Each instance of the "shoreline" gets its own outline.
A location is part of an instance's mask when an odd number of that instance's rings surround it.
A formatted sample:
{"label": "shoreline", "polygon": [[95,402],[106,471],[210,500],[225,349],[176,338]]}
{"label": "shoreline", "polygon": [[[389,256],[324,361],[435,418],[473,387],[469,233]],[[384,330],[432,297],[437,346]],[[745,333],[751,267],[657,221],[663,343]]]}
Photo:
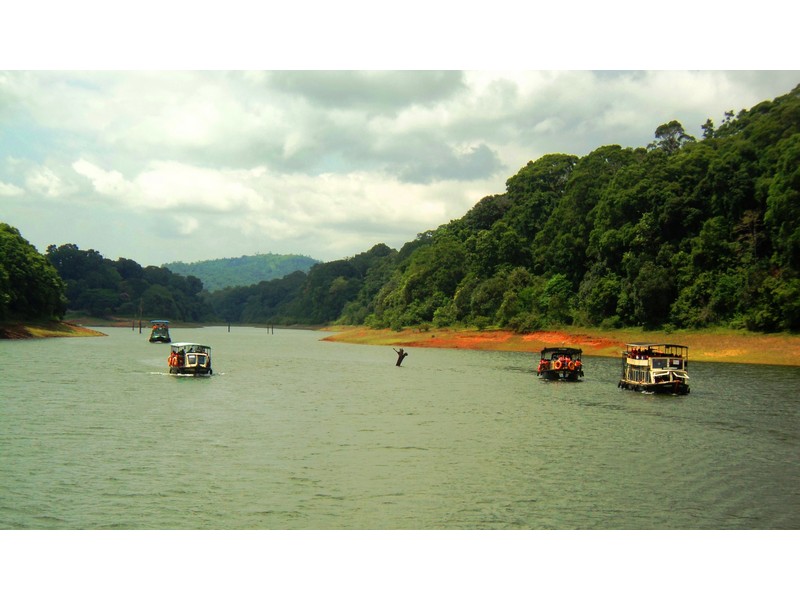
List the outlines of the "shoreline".
{"label": "shoreline", "polygon": [[66,321],[60,322],[18,323],[0,323],[0,339],[18,340],[52,338],[71,337],[101,337],[107,335],[105,334],[72,322]]}
{"label": "shoreline", "polygon": [[788,334],[762,334],[729,330],[687,331],[664,332],[635,329],[605,330],[567,327],[555,330],[544,330],[523,334],[502,330],[452,329],[409,329],[397,331],[387,329],[375,330],[362,327],[346,327],[342,329],[328,327],[324,330],[332,332],[323,341],[371,345],[521,352],[526,352],[538,355],[542,348],[552,346],[580,347],[585,356],[620,357],[626,343],[644,342],[651,343],[674,343],[688,346],[690,360],[702,362],[720,362],[746,364],[766,364],[784,366],[800,366],[800,335]]}
{"label": "shoreline", "polygon": [[[635,328],[608,330],[570,327],[543,330],[522,334],[506,330],[482,330],[466,328],[418,329],[409,328],[400,331],[352,326],[307,327],[329,333],[321,341],[381,346],[436,348],[514,352],[525,352],[538,355],[542,348],[552,346],[580,347],[585,356],[620,357],[626,343],[643,342],[655,343],[660,342],[688,345],[690,360],[702,362],[719,362],[743,364],[763,364],[800,367],[800,335],[784,333],[764,334],[734,330],[714,329],[702,331],[687,330],[670,332],[646,331]],[[90,328],[95,323],[79,324],[73,321],[31,323],[0,323],[0,339],[19,340],[64,337],[101,337],[107,335]],[[97,326],[130,327],[130,322],[102,322],[98,319]],[[210,324],[192,324],[183,326],[202,327]]]}

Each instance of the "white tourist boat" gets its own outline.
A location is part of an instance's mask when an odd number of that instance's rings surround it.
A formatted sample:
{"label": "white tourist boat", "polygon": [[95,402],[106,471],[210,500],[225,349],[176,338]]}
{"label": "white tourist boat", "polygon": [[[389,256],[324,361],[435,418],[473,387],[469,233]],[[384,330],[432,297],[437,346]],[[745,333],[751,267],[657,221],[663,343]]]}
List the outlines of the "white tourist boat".
{"label": "white tourist boat", "polygon": [[688,347],[682,345],[658,343],[638,343],[628,343],[622,355],[622,375],[618,384],[620,388],[653,393],[686,394],[690,393],[688,369]]}
{"label": "white tourist boat", "polygon": [[171,344],[171,352],[168,359],[169,373],[179,375],[213,375],[211,364],[211,347],[207,345],[188,342],[177,342]]}

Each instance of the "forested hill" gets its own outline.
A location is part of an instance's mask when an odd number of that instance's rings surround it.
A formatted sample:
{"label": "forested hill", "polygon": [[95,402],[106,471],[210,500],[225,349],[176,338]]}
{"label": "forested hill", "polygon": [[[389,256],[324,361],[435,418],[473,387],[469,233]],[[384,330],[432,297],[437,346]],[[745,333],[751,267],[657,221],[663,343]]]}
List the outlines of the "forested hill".
{"label": "forested hill", "polygon": [[202,281],[206,290],[213,291],[235,286],[246,286],[283,277],[296,271],[308,272],[311,266],[320,262],[307,256],[266,253],[235,258],[227,258],[208,260],[191,263],[177,262],[167,263],[162,266],[177,274],[185,276],[193,275]]}
{"label": "forested hill", "polygon": [[[74,244],[50,245],[43,256],[11,225],[0,223],[0,324],[46,319],[60,320],[68,312],[104,318],[162,318],[186,322],[207,322],[220,318],[214,312],[201,278],[192,275],[182,275],[165,267],[143,266],[130,259],[109,260],[93,249],[83,250]],[[313,258],[272,255],[284,272],[297,268],[308,270]],[[267,276],[264,269],[252,268],[252,278]],[[247,264],[257,256],[231,260]],[[294,270],[294,278],[307,276],[300,270]]]}
{"label": "forested hill", "polygon": [[365,324],[378,327],[474,325],[502,327],[522,331],[563,324],[681,328],[721,325],[760,331],[800,330],[800,85],[790,93],[739,112],[729,111],[720,126],[707,119],[701,140],[689,136],[676,120],[655,127],[654,141],[645,148],[600,147],[584,157],[551,153],[527,164],[507,180],[505,192],[484,198],[461,218],[421,234],[398,252],[381,245],[350,259],[315,265],[307,274],[210,295],[214,310],[231,321]]}

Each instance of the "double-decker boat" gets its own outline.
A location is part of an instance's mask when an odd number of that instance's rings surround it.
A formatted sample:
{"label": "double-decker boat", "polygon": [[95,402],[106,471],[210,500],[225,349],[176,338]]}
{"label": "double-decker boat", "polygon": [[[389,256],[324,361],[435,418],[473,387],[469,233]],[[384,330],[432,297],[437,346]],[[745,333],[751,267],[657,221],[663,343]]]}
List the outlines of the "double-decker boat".
{"label": "double-decker boat", "polygon": [[561,379],[572,381],[577,381],[579,377],[583,377],[582,360],[582,350],[578,348],[558,347],[547,347],[541,350],[541,355],[537,371],[539,376],[550,380]]}
{"label": "double-decker boat", "polygon": [[690,393],[688,369],[688,347],[683,345],[659,343],[628,343],[622,355],[622,375],[618,384],[620,388],[653,393],[686,394]]}
{"label": "double-decker boat", "polygon": [[206,345],[187,342],[176,342],[171,345],[171,352],[168,359],[169,371],[170,374],[186,375],[212,375],[213,373],[211,366],[211,347]]}
{"label": "double-decker boat", "polygon": [[168,324],[169,324],[169,320],[151,320],[152,327],[149,339],[149,342],[154,343],[170,343],[171,341]]}

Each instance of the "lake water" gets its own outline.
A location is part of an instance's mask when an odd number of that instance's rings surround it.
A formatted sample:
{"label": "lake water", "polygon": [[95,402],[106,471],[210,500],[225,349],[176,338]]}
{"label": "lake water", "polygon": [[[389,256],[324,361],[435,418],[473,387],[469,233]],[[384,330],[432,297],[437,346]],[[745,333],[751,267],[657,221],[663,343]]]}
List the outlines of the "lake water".
{"label": "lake water", "polygon": [[0,529],[798,529],[800,523],[800,368],[699,363],[690,362],[692,394],[680,397],[647,395],[618,389],[619,359],[585,357],[585,379],[579,383],[545,382],[536,377],[537,354],[410,348],[401,369],[391,348],[322,342],[322,332],[215,327],[172,330],[173,340],[212,344],[214,376],[206,379],[167,375],[168,346],[148,343],[146,332],[105,328],[108,337],[0,341]]}

